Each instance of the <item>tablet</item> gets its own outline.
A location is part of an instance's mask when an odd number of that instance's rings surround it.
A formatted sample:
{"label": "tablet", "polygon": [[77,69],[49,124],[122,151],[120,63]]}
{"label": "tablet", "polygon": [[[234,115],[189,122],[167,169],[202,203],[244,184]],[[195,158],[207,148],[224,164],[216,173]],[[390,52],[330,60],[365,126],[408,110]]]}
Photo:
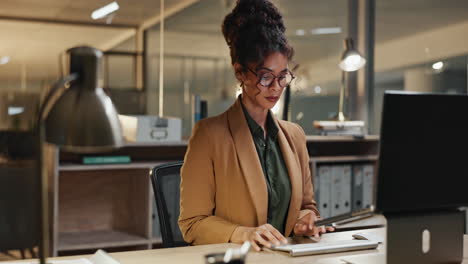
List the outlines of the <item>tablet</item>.
{"label": "tablet", "polygon": [[340,241],[318,242],[314,243],[294,244],[289,244],[278,246],[274,246],[270,249],[274,250],[288,252],[292,257],[300,256],[321,254],[341,252],[359,250],[376,249],[380,243],[378,241],[360,240],[338,240]]}

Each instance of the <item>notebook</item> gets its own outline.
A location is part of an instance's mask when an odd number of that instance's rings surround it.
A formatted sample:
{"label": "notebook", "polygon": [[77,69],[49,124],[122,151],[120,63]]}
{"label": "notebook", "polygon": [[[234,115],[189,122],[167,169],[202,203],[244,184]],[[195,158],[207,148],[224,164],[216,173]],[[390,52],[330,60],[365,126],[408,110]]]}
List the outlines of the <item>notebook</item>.
{"label": "notebook", "polygon": [[294,257],[299,256],[320,254],[341,252],[359,250],[376,249],[380,243],[378,241],[360,240],[341,240],[339,241],[317,242],[313,243],[295,244],[289,244],[278,246],[274,246],[270,249],[274,250],[287,252]]}

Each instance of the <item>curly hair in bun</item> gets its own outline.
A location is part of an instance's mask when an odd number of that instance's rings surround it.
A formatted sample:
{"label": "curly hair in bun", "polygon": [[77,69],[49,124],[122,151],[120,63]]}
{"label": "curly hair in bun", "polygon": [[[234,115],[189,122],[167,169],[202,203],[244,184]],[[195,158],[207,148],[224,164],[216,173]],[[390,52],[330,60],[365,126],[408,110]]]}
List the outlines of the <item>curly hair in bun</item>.
{"label": "curly hair in bun", "polygon": [[222,25],[222,31],[225,39],[230,49],[231,60],[232,64],[238,63],[245,68],[248,63],[262,63],[265,57],[274,52],[279,52],[286,56],[288,60],[292,59],[294,52],[293,48],[289,45],[285,35],[285,28],[282,17],[278,9],[269,0],[238,0],[236,5],[232,12],[226,16]]}

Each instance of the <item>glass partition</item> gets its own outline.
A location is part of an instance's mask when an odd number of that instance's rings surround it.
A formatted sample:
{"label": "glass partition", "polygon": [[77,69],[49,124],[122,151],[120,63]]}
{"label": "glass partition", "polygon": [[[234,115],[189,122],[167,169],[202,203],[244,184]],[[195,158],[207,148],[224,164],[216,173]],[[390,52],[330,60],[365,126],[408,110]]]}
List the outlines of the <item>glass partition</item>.
{"label": "glass partition", "polygon": [[373,124],[370,131],[375,134],[379,133],[383,94],[387,90],[398,90],[437,93],[467,93],[467,68],[468,46],[464,43],[468,42],[468,20],[466,14],[468,10],[468,2],[452,0],[444,1],[426,0],[424,1],[377,1],[376,8],[375,82],[373,102],[374,109],[371,109]]}
{"label": "glass partition", "polygon": [[[232,10],[234,1],[205,0],[196,3],[165,20],[164,45],[164,115],[181,117],[183,121],[183,135],[186,139],[190,135],[193,122],[193,95],[200,95],[202,100],[207,100],[208,116],[216,115],[226,110],[234,101],[239,90],[230,62],[229,51],[221,32],[221,24],[226,14]],[[336,115],[338,108],[338,96],[341,74],[337,65],[340,58],[346,33],[346,13],[347,3],[342,1],[310,1],[304,0],[292,1],[278,0],[274,2],[283,14],[287,29],[287,36],[296,52],[291,68],[298,66],[295,73],[298,77],[291,86],[291,98],[288,119],[303,126],[307,134],[315,133],[312,127],[313,120],[327,119]],[[159,115],[159,24],[148,30],[146,42],[147,56],[148,114]]]}

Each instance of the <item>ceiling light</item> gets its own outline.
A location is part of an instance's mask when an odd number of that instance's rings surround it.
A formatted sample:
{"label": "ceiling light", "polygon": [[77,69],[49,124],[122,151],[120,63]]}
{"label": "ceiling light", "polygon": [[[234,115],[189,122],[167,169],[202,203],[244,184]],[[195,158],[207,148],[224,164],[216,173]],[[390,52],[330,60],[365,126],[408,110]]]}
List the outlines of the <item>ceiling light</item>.
{"label": "ceiling light", "polygon": [[321,93],[321,89],[322,90],[320,86],[318,86],[318,85],[314,87],[315,94],[316,93],[318,94]]}
{"label": "ceiling light", "polygon": [[4,57],[0,57],[0,65],[3,65],[8,63],[9,61],[10,63],[10,57],[8,56],[2,56]]}
{"label": "ceiling light", "polygon": [[342,29],[339,27],[328,27],[324,28],[316,28],[311,30],[311,34],[313,35],[330,34],[337,34],[342,32]]}
{"label": "ceiling light", "polygon": [[305,34],[305,30],[303,29],[297,29],[296,31],[296,35],[299,36],[304,36]]}
{"label": "ceiling light", "polygon": [[91,15],[91,18],[96,20],[107,16],[108,15],[118,10],[119,8],[119,6],[117,2],[113,2],[109,4],[93,11]]}
{"label": "ceiling light", "polygon": [[444,67],[444,63],[441,61],[434,63],[432,66],[433,69],[436,70],[440,70]]}

